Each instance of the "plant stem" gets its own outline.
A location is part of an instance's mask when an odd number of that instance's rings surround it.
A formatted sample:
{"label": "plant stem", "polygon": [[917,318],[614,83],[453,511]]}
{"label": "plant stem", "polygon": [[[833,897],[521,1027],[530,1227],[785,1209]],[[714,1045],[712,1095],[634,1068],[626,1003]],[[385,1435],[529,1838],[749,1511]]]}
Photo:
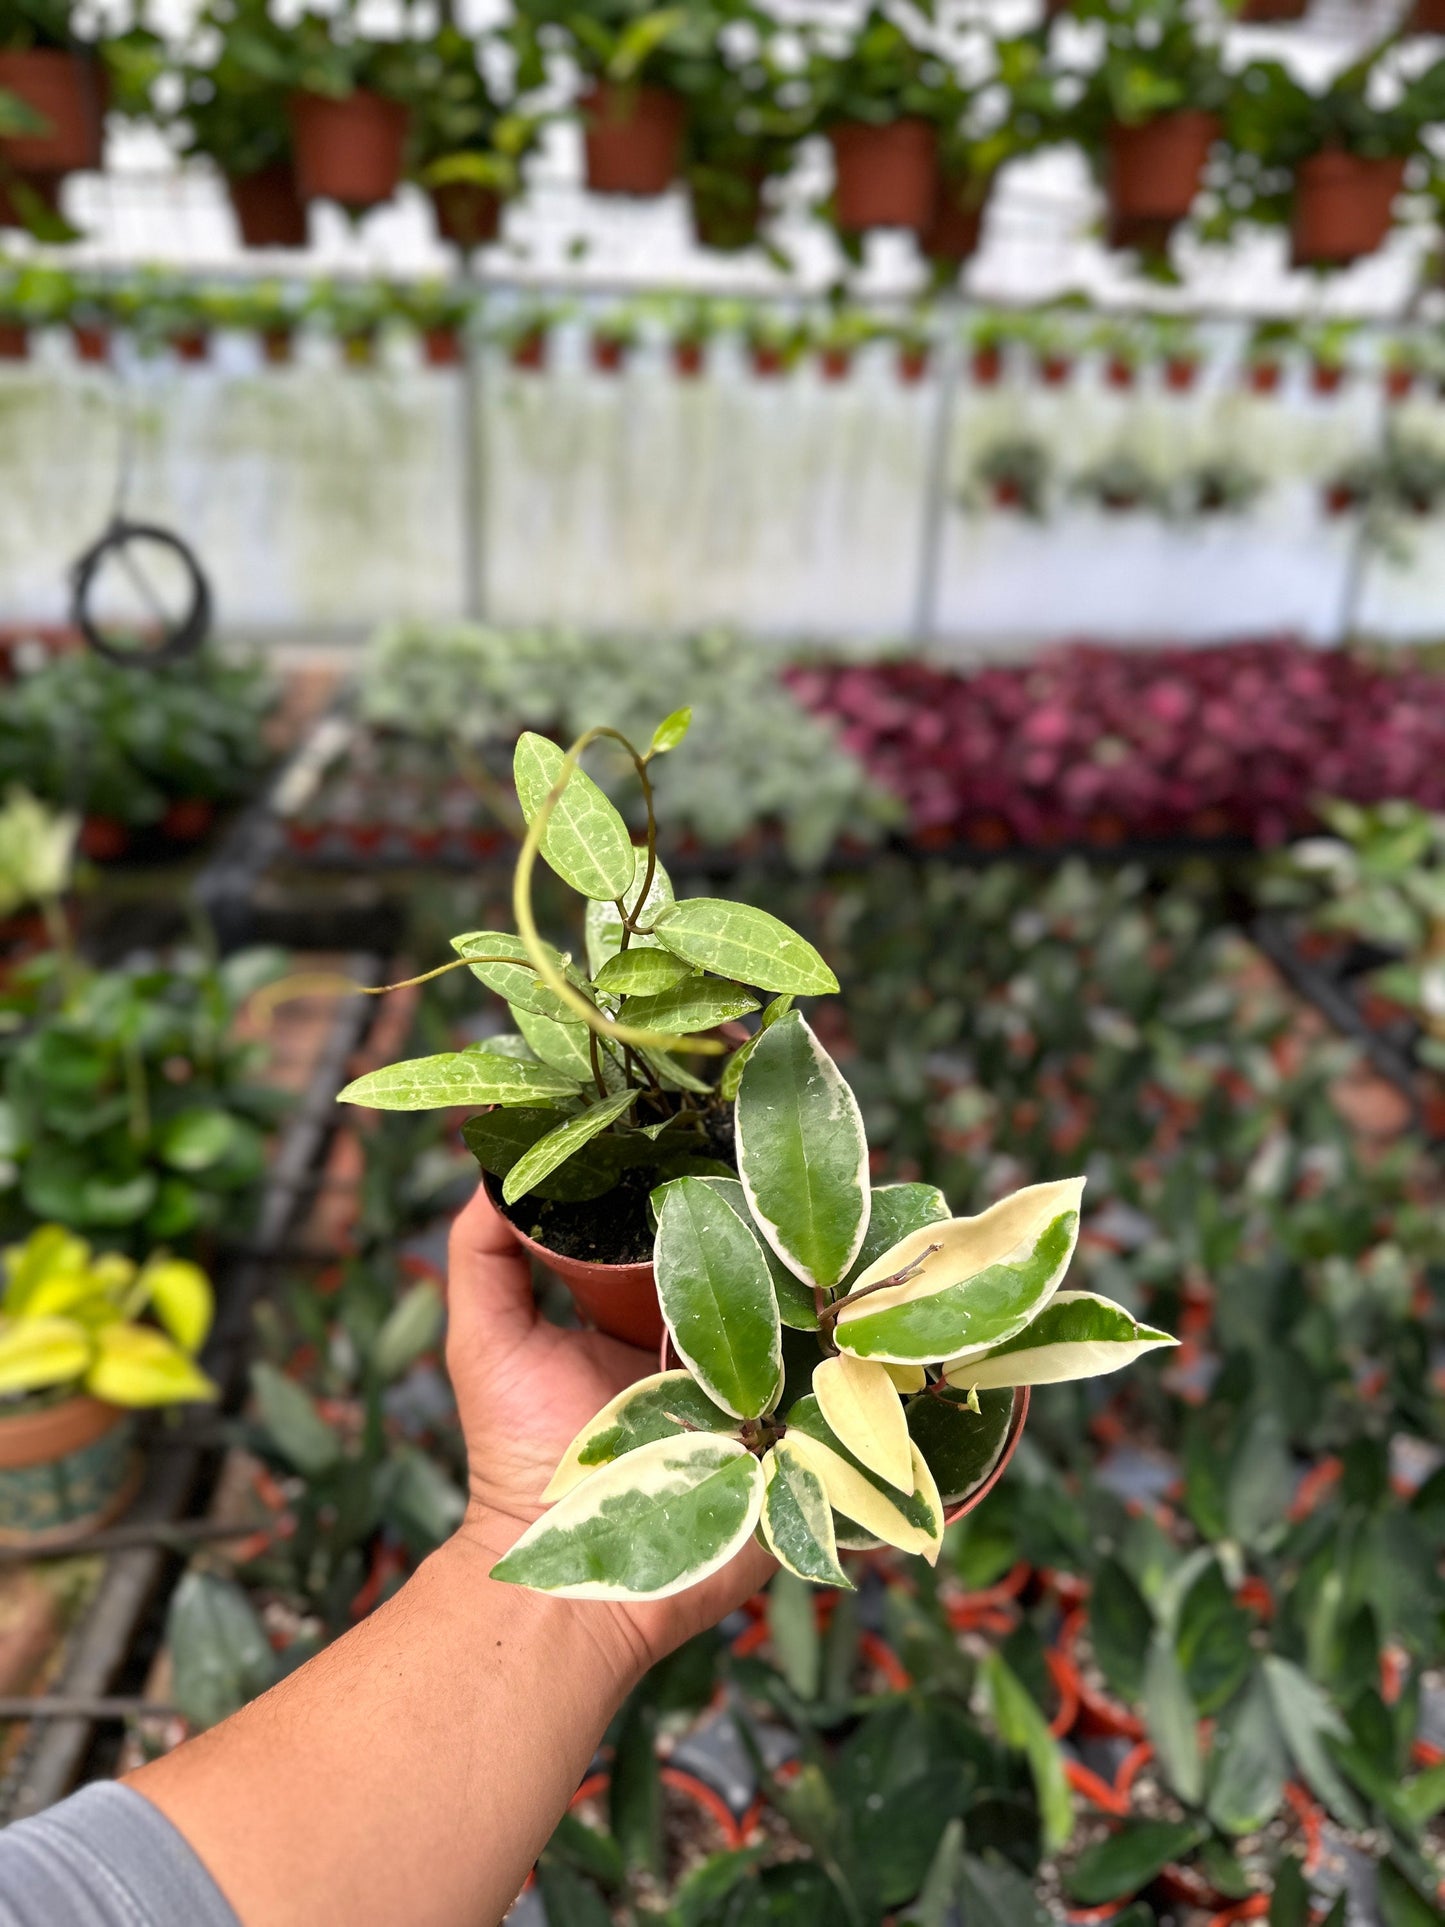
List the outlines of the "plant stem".
{"label": "plant stem", "polygon": [[[838,1299],[818,1310],[820,1331],[825,1328],[830,1341],[838,1318],[843,1310],[880,1291],[907,1282],[916,1274],[928,1257],[942,1248],[940,1242],[931,1244],[916,1258],[893,1274]],[[815,1287],[815,1303],[819,1289]]]}
{"label": "plant stem", "polygon": [[601,1066],[599,1044],[596,1031],[589,1026],[588,1031],[588,1043],[592,1075],[600,1098],[605,1099],[608,1094]]}

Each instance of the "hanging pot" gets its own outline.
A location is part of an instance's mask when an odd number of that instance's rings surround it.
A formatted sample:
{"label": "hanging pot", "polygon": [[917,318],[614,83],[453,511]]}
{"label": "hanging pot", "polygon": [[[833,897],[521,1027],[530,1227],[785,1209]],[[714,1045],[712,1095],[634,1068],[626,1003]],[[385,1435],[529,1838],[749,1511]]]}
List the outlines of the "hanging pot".
{"label": "hanging pot", "polygon": [[677,341],[672,344],[671,355],[674,372],[678,377],[691,380],[700,378],[705,369],[705,349],[702,341]]}
{"label": "hanging pot", "polygon": [[289,162],[279,162],[251,174],[228,179],[228,191],[244,247],[256,249],[286,249],[306,247],[308,238],[306,212],[298,188],[295,169]]}
{"label": "hanging pot", "polygon": [[29,351],[29,337],[27,328],[21,323],[0,321],[0,360],[16,361],[28,359]]}
{"label": "hanging pot", "polygon": [[132,1447],[130,1413],[83,1394],[0,1418],[0,1545],[58,1546],[87,1534],[114,1519],[134,1497],[143,1468]]}
{"label": "hanging pot", "polygon": [[0,137],[0,155],[20,173],[53,176],[101,167],[106,86],[103,71],[93,55],[61,49],[34,49],[0,53],[0,90],[12,93],[49,123],[44,132]]}
{"label": "hanging pot", "polygon": [[302,200],[329,199],[357,212],[390,200],[400,183],[408,124],[407,110],[399,102],[361,88],[339,99],[308,93],[293,95],[289,105],[297,181]]}
{"label": "hanging pot", "polygon": [[1402,188],[1406,165],[1404,157],[1365,157],[1328,149],[1306,159],[1296,170],[1291,234],[1293,266],[1343,265],[1377,252],[1391,230],[1394,200]]}
{"label": "hanging pot", "polygon": [[1401,30],[1408,34],[1445,35],[1445,0],[1414,0],[1414,4],[1407,15]]}
{"label": "hanging pot", "polygon": [[1108,160],[1107,187],[1111,221],[1110,240],[1114,246],[1143,245],[1189,214],[1212,143],[1220,132],[1217,116],[1199,110],[1186,109],[1164,114],[1134,127],[1115,122],[1107,131]]}
{"label": "hanging pot", "polygon": [[597,80],[582,95],[586,184],[591,192],[652,198],[664,194],[678,177],[685,126],[685,104],[680,96],[656,86],[625,86]]}
{"label": "hanging pot", "polygon": [[601,1332],[656,1353],[663,1340],[664,1328],[651,1261],[617,1264],[584,1260],[551,1251],[527,1235],[509,1218],[505,1218],[500,1182],[490,1174],[483,1174],[488,1194],[521,1248],[565,1283],[583,1317]]}
{"label": "hanging pot", "polygon": [[829,130],[835,169],[835,209],[841,227],[854,231],[898,227],[922,233],[932,221],[937,190],[937,133],[933,124],[918,118],[907,118],[881,125],[859,122],[841,122]]}
{"label": "hanging pot", "polygon": [[442,184],[429,189],[438,232],[441,238],[467,250],[494,242],[500,234],[502,202],[496,191],[473,182],[456,181]]}
{"label": "hanging pot", "polygon": [[698,244],[717,252],[740,253],[757,242],[762,213],[762,189],[765,176],[761,168],[732,170],[719,180],[689,175],[688,192],[693,232]]}
{"label": "hanging pot", "polygon": [[1238,17],[1242,24],[1262,24],[1295,21],[1303,18],[1307,12],[1309,0],[1243,0]]}
{"label": "hanging pot", "polygon": [[961,265],[972,257],[979,246],[987,203],[992,187],[992,176],[981,181],[967,175],[951,178],[941,172],[936,182],[932,216],[920,237],[919,245],[925,256],[935,263]]}
{"label": "hanging pot", "polygon": [[457,327],[444,325],[427,329],[422,336],[423,358],[426,366],[438,369],[460,366],[464,359],[464,348],[462,336]]}

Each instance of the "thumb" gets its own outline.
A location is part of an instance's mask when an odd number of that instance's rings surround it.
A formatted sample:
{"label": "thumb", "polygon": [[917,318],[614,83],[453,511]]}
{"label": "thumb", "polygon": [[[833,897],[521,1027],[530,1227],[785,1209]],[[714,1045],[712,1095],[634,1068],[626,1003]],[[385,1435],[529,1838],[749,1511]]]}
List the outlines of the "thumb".
{"label": "thumb", "polygon": [[526,1336],[538,1322],[530,1261],[516,1243],[509,1223],[496,1208],[481,1183],[452,1225],[448,1250],[447,1303],[449,1324],[453,1337],[464,1346],[484,1327],[492,1337],[514,1342]]}

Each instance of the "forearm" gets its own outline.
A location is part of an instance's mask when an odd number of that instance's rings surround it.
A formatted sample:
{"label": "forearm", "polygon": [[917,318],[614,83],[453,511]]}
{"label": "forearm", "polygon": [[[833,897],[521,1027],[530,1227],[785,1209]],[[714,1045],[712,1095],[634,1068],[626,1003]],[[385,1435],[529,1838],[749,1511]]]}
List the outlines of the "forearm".
{"label": "forearm", "polygon": [[414,1927],[478,1927],[501,1919],[578,1783],[611,1716],[639,1675],[644,1656],[618,1616],[606,1608],[558,1602],[489,1581],[487,1570],[520,1530],[515,1523],[481,1517],[431,1557],[392,1601],[296,1674],[216,1729],[131,1776],[131,1782],[185,1834],[247,1927],[343,1920],[353,1927],[407,1920]]}

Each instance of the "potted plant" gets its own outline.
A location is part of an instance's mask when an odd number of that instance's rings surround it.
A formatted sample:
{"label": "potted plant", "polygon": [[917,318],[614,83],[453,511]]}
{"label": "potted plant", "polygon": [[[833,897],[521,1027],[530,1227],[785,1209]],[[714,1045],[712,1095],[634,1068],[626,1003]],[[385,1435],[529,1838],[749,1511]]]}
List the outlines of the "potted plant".
{"label": "potted plant", "polygon": [[538,142],[538,120],[499,100],[486,78],[485,51],[452,24],[444,24],[433,38],[418,48],[415,94],[410,127],[409,171],[430,196],[440,236],[466,251],[498,239],[502,208],[522,187],[521,163]]}
{"label": "potted plant", "polygon": [[839,227],[854,234],[883,226],[925,231],[933,219],[937,191],[939,127],[958,121],[964,98],[945,63],[917,43],[875,5],[836,58],[817,48],[809,62],[815,119],[827,132],[834,158],[834,210]]}
{"label": "potted plant", "polygon": [[214,60],[204,65],[188,64],[181,69],[182,95],[172,116],[183,128],[182,153],[206,156],[222,173],[244,247],[295,249],[307,244],[307,220],[296,177],[285,95],[291,76],[292,45],[286,31],[274,24],[266,0],[209,0],[197,23],[217,51]]}
{"label": "potted plant", "polygon": [[11,132],[0,126],[0,160],[20,176],[51,184],[68,173],[98,168],[101,164],[106,90],[104,71],[94,48],[78,42],[71,28],[72,9],[66,0],[14,0],[0,29],[0,91],[11,103]]}
{"label": "potted plant", "polygon": [[1005,351],[1010,343],[1020,338],[1020,318],[1002,313],[985,313],[972,317],[966,330],[970,354],[970,373],[973,384],[979,387],[996,387],[1003,377]]}
{"label": "potted plant", "polygon": [[1298,332],[1298,338],[1310,361],[1310,387],[1319,396],[1335,395],[1344,385],[1350,373],[1349,352],[1351,344],[1358,332],[1357,324],[1347,320],[1333,320],[1303,327]]}
{"label": "potted plant", "polygon": [[896,365],[899,380],[906,385],[916,385],[923,381],[928,372],[934,348],[934,334],[925,316],[919,313],[900,323],[893,332],[897,344]]}
{"label": "potted plant", "polygon": [[1145,337],[1136,321],[1126,318],[1111,318],[1099,323],[1087,336],[1085,345],[1101,358],[1106,386],[1119,391],[1132,391],[1137,383],[1139,368],[1146,352]]}
{"label": "potted plant", "polygon": [[[871,1188],[862,1118],[849,1087],[794,1003],[837,984],[817,950],[767,912],[719,899],[675,899],[657,860],[649,765],[684,739],[689,711],[661,723],[644,752],[622,741],[649,806],[646,848],[635,848],[615,807],[578,766],[585,749],[613,731],[589,730],[567,751],[529,731],[516,745],[516,793],[528,825],[513,881],[517,934],[475,931],[453,940],[459,960],[508,1001],[519,1031],[503,1040],[382,1067],[346,1086],[341,1101],[405,1110],[485,1106],[462,1129],[522,1247],[546,1258],[601,1325],[639,1341],[663,1328],[681,1363],[619,1394],[568,1448],[548,1491],[555,1504],[494,1569],[497,1578],[584,1599],[659,1597],[686,1587],[727,1560],[756,1529],[797,1577],[845,1585],[837,1546],[875,1539],[936,1559],[947,1514],[987,1482],[1023,1418],[1023,1388],[1119,1366],[1170,1339],[1090,1293],[1057,1293],[1077,1237],[1082,1179],[1033,1186],[972,1219],[953,1219],[931,1185]],[[586,971],[541,939],[530,898],[538,856],[588,901]],[[771,998],[755,1032],[731,1049],[715,1028],[759,1009],[752,988]],[[727,1058],[713,1085],[676,1060]]]}
{"label": "potted plant", "polygon": [[1385,344],[1383,352],[1383,384],[1386,397],[1390,402],[1399,402],[1408,398],[1418,382],[1432,376],[1438,364],[1438,359],[1428,338],[1413,335],[1394,337]]}
{"label": "potted plant", "polygon": [[[119,1254],[95,1254],[85,1241],[55,1224],[45,1224],[5,1254],[5,1287],[0,1299],[0,1543],[55,1545],[82,1536],[115,1516],[134,1497],[140,1469],[132,1447],[129,1413],[136,1408],[214,1399],[218,1390],[194,1362],[211,1324],[213,1305],[209,1281],[197,1265],[159,1252],[139,1264]],[[140,1322],[149,1311],[160,1326]]]}
{"label": "potted plant", "polygon": [[1093,501],[1109,513],[1127,513],[1146,508],[1163,512],[1168,506],[1168,491],[1157,475],[1138,457],[1127,451],[1118,451],[1086,467],[1073,480],[1071,493],[1079,499]]}
{"label": "potted plant", "polygon": [[641,317],[635,308],[624,306],[601,313],[591,324],[589,332],[589,356],[592,367],[597,373],[616,374],[622,371],[641,334]]}
{"label": "potted plant", "polygon": [[670,335],[672,368],[680,378],[692,380],[700,377],[705,369],[708,344],[721,332],[738,327],[745,313],[739,304],[703,298],[676,301],[667,308],[664,321]]}
{"label": "potted plant", "polygon": [[1178,491],[1178,505],[1184,515],[1240,514],[1257,499],[1265,484],[1259,474],[1237,459],[1224,456],[1200,464],[1188,471],[1183,478]]}
{"label": "potted plant", "polygon": [[20,360],[28,357],[31,331],[63,319],[71,301],[73,289],[70,279],[63,271],[37,264],[28,264],[0,271],[0,360]]}
{"label": "potted plant", "polygon": [[773,378],[789,372],[797,363],[809,345],[810,331],[806,320],[760,304],[749,313],[745,328],[754,375],[764,378]]}
{"label": "potted plant", "polygon": [[512,366],[522,371],[539,372],[546,367],[550,332],[564,317],[564,310],[554,305],[527,304],[497,325],[492,335],[503,347]]}
{"label": "potted plant", "polygon": [[322,282],[318,283],[302,308],[303,316],[313,317],[338,344],[344,365],[358,369],[370,368],[375,362],[378,340],[385,324],[395,312],[395,294],[381,285],[363,282]]}
{"label": "potted plant", "polygon": [[1197,332],[1190,323],[1176,316],[1155,316],[1150,319],[1151,353],[1162,365],[1165,390],[1174,393],[1186,393],[1193,389],[1199,373],[1201,354]]}
{"label": "potted plant", "polygon": [[707,85],[694,89],[689,98],[683,166],[694,234],[699,244],[717,252],[736,253],[757,244],[767,188],[790,169],[807,124],[805,108],[785,104],[769,54],[769,41],[760,26],[757,52],[746,61],[717,60]]}
{"label": "potted plant", "polygon": [[1297,342],[1297,329],[1293,323],[1285,320],[1270,320],[1258,324],[1252,329],[1246,348],[1245,364],[1249,386],[1256,394],[1273,394],[1278,390],[1283,374],[1283,357]]}
{"label": "potted plant", "polygon": [[998,441],[979,458],[975,471],[978,480],[987,487],[993,506],[1001,510],[1018,510],[1035,519],[1042,519],[1051,465],[1046,445],[1033,438],[1015,437]]}
{"label": "potted plant", "polygon": [[411,109],[425,87],[427,69],[419,43],[411,40],[374,41],[362,37],[353,19],[345,15],[337,21],[305,12],[284,34],[290,83],[285,97],[298,187],[303,202],[328,198],[355,215],[391,199],[402,178]]}
{"label": "potted plant", "polygon": [[847,380],[857,351],[881,335],[882,323],[859,309],[839,306],[834,308],[816,324],[813,333],[813,346],[823,380],[829,384]]}
{"label": "potted plant", "polygon": [[459,367],[465,358],[465,332],[474,308],[473,298],[443,282],[433,281],[407,286],[397,290],[393,304],[394,312],[417,332],[421,339],[424,361],[429,368]]}

